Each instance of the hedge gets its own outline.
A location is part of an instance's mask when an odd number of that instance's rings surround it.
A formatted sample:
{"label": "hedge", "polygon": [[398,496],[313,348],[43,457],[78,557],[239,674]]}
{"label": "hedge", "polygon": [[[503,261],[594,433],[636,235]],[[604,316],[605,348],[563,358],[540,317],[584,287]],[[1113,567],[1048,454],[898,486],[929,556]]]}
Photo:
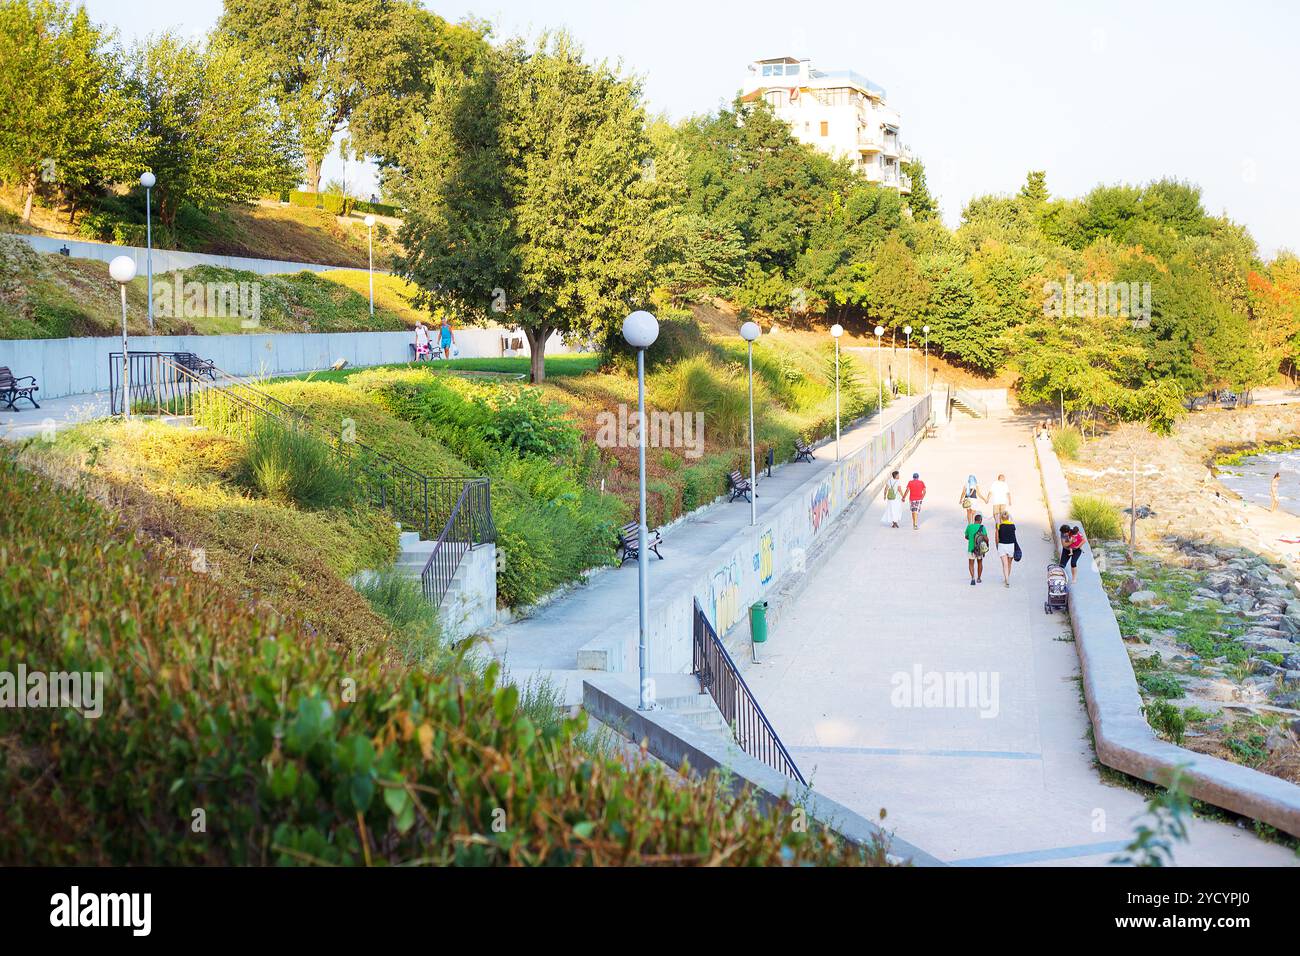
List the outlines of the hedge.
{"label": "hedge", "polygon": [[280,200],[295,206],[310,208],[321,208],[335,215],[345,215],[351,212],[364,212],[395,217],[401,214],[401,208],[392,204],[374,203],[357,200],[338,194],[309,192],[294,190],[280,194]]}

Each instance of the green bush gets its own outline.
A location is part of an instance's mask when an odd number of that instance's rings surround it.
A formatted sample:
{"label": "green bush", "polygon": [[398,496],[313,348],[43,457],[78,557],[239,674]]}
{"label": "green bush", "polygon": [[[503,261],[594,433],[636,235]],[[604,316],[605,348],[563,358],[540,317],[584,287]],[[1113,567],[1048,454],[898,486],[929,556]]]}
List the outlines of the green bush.
{"label": "green bush", "polygon": [[1074,495],[1072,501],[1071,516],[1080,523],[1087,538],[1098,541],[1120,539],[1122,535],[1122,527],[1121,514],[1118,508],[1103,498],[1090,495]]}
{"label": "green bush", "polygon": [[1161,698],[1180,698],[1184,696],[1184,689],[1175,676],[1167,672],[1158,672],[1148,671],[1137,675],[1137,681],[1143,691],[1151,696]]}
{"label": "green bush", "polygon": [[1078,429],[1071,424],[1052,431],[1051,438],[1052,446],[1055,453],[1059,458],[1070,460],[1077,458],[1083,439]]}
{"label": "green bush", "polygon": [[[858,851],[823,831],[789,826],[789,806],[763,813],[729,791],[715,774],[689,787],[654,765],[625,766],[579,747],[585,717],[538,723],[520,710],[518,689],[496,685],[496,668],[437,675],[396,663],[379,649],[341,649],[209,575],[190,572],[190,553],[142,543],[145,538],[91,501],[23,471],[7,458],[0,462],[0,540],[10,557],[0,578],[0,671],[104,673],[102,715],[92,719],[65,708],[31,707],[7,711],[0,755],[0,858],[35,865],[459,864],[464,865],[779,865],[885,863],[883,848]],[[196,807],[203,809],[206,829],[195,832]]]}
{"label": "green bush", "polygon": [[1182,746],[1187,724],[1186,719],[1180,709],[1162,698],[1147,705],[1143,709],[1148,721],[1153,728],[1162,733],[1172,742],[1177,745]]}
{"label": "green bush", "polygon": [[460,660],[444,643],[441,624],[437,611],[424,596],[420,581],[395,566],[366,574],[356,588],[378,614],[393,625],[396,635],[396,651],[403,663],[435,672],[451,671]]}
{"label": "green bush", "polygon": [[333,507],[345,507],[353,502],[357,494],[357,483],[340,460],[336,451],[314,436],[282,425],[270,419],[263,419],[254,423],[246,438],[244,455],[239,471],[240,481],[273,501],[294,504],[308,510],[321,510]]}

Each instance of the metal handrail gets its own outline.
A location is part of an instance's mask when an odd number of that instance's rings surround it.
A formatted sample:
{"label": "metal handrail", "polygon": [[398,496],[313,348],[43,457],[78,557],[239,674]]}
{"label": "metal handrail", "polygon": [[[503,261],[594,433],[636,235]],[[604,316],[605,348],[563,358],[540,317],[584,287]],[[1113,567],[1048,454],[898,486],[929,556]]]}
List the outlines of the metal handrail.
{"label": "metal handrail", "polygon": [[436,540],[435,546],[421,573],[421,587],[426,600],[439,607],[449,588],[465,552],[473,549],[485,518],[490,523],[490,485],[487,478],[469,480],[465,483],[446,523]]}
{"label": "metal handrail", "polygon": [[988,417],[988,409],[986,403],[976,397],[969,391],[958,387],[954,395],[954,401],[965,406],[973,412],[977,413],[981,417]]}
{"label": "metal handrail", "polygon": [[743,751],[778,771],[792,777],[806,787],[807,782],[746,684],[697,600],[694,600],[693,674],[699,679],[702,691],[707,690],[711,695]]}

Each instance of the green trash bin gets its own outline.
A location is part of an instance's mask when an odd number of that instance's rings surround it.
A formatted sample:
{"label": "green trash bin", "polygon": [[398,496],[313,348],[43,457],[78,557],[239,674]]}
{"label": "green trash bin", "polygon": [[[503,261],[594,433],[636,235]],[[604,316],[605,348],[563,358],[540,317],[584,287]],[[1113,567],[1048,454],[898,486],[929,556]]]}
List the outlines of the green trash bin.
{"label": "green trash bin", "polygon": [[767,642],[767,621],[766,614],[768,605],[767,601],[760,601],[750,605],[750,616],[751,638],[755,644]]}

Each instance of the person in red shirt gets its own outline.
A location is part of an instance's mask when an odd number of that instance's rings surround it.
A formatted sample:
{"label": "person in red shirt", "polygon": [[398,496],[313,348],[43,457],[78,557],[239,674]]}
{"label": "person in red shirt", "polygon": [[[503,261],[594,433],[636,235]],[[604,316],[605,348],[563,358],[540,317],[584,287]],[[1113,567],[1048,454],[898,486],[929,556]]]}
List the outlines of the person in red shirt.
{"label": "person in red shirt", "polygon": [[904,499],[910,503],[911,518],[914,530],[919,530],[918,521],[919,514],[926,491],[926,486],[920,479],[919,473],[914,473],[911,480],[906,485]]}

